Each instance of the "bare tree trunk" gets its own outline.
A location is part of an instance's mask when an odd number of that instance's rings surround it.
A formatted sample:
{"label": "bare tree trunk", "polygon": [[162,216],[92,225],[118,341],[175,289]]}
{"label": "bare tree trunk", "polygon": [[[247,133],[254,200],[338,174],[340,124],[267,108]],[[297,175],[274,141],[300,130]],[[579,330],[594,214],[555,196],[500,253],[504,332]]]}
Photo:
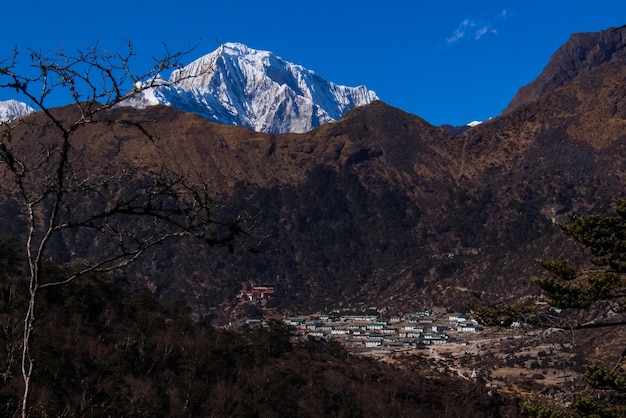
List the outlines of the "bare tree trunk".
{"label": "bare tree trunk", "polygon": [[31,289],[29,303],[24,322],[23,351],[22,349],[22,362],[21,367],[24,386],[22,400],[21,414],[23,418],[28,417],[28,404],[31,380],[33,369],[33,361],[30,350],[31,346],[31,337],[34,325],[35,318],[34,314],[36,294],[36,289]]}
{"label": "bare tree trunk", "polygon": [[33,369],[33,361],[30,350],[31,348],[31,341],[35,318],[36,299],[37,295],[39,278],[39,268],[36,261],[33,257],[32,244],[35,231],[35,219],[32,205],[28,205],[29,233],[26,248],[28,260],[30,276],[29,285],[29,301],[26,313],[24,318],[23,345],[22,350],[21,369],[24,386],[23,391],[21,412],[23,418],[28,417],[28,402],[30,390],[30,385]]}
{"label": "bare tree trunk", "polygon": [[[179,59],[188,53],[167,53],[151,70],[139,77],[130,72],[129,60],[134,55],[130,43],[128,55],[110,54],[96,46],[72,55],[62,52],[51,52],[51,57],[30,50],[31,66],[41,71],[36,77],[21,75],[17,69],[18,53],[0,62],[0,88],[11,89],[29,100],[43,115],[47,125],[57,134],[39,138],[36,130],[28,130],[29,123],[22,120],[0,123],[0,175],[5,174],[14,180],[14,186],[6,185],[20,202],[26,227],[25,258],[28,264],[28,305],[24,314],[21,354],[21,373],[23,388],[20,410],[22,418],[29,416],[33,391],[33,376],[38,363],[32,350],[40,293],[47,287],[64,285],[91,272],[107,272],[129,265],[148,249],[174,238],[188,236],[197,238],[208,245],[232,247],[236,238],[249,232],[254,226],[254,218],[246,216],[223,222],[213,220],[212,201],[207,185],[164,167],[141,173],[143,182],[137,181],[134,190],[127,185],[142,168],[133,166],[118,173],[92,173],[89,164],[82,164],[82,157],[71,142],[80,140],[81,129],[90,124],[103,123],[112,127],[121,125],[120,121],[95,116],[106,113],[130,96],[123,91],[131,91],[130,95],[164,84],[159,75],[165,70],[180,68]],[[62,240],[66,231],[79,231],[102,240],[105,251],[96,251],[79,266],[71,265],[64,272],[65,276],[50,278],[43,273],[44,261],[51,256],[53,236]],[[75,119],[59,117],[45,104],[49,94],[55,89],[64,89],[72,96],[77,112]],[[141,124],[131,121],[124,125],[129,129],[136,129],[158,147],[154,139]],[[146,220],[140,227],[128,227],[127,218]],[[26,140],[31,140],[37,150],[19,148]]]}

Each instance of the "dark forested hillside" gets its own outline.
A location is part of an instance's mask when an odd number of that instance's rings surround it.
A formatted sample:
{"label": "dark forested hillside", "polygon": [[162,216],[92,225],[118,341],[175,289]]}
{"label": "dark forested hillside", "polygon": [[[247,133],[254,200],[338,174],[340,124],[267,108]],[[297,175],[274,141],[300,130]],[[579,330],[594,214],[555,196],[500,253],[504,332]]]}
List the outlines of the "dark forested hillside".
{"label": "dark forested hillside", "polygon": [[[243,328],[237,331],[226,331],[193,321],[190,310],[183,301],[159,305],[150,291],[123,277],[111,278],[93,275],[66,286],[49,288],[41,295],[36,332],[33,337],[33,355],[38,365],[34,375],[29,416],[151,417],[160,416],[314,417],[327,416],[421,416],[450,417],[468,414],[474,417],[516,416],[516,403],[501,396],[492,397],[480,384],[445,376],[429,376],[424,371],[408,373],[370,360],[351,357],[337,342],[311,339],[300,342],[290,341],[290,330],[278,321],[267,328]],[[24,266],[12,250],[14,243],[2,242],[0,262],[0,319],[3,331],[0,335],[0,361],[3,365],[0,389],[0,415],[10,417],[18,408],[22,384],[19,367],[22,316],[27,303],[20,273]],[[47,278],[60,273],[60,266],[47,264],[45,274]]]}

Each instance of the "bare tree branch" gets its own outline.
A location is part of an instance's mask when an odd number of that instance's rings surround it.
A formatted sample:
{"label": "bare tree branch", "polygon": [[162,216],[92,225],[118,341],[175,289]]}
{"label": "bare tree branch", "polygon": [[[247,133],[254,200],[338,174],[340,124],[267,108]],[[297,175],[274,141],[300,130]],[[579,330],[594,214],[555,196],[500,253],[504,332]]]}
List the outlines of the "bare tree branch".
{"label": "bare tree branch", "polygon": [[[23,323],[21,366],[23,385],[21,417],[29,416],[29,398],[35,364],[32,353],[31,344],[36,321],[38,295],[43,289],[65,285],[92,272],[107,272],[128,266],[148,250],[170,240],[187,237],[199,240],[207,245],[233,248],[241,237],[251,236],[255,225],[255,217],[243,214],[234,219],[220,221],[214,218],[214,200],[206,183],[164,166],[147,170],[131,163],[123,170],[106,174],[94,172],[77,147],[81,144],[81,136],[88,125],[104,124],[119,142],[115,128],[134,129],[158,148],[158,139],[140,122],[111,118],[110,111],[124,101],[148,89],[167,84],[162,77],[163,72],[182,68],[181,61],[190,51],[170,53],[166,45],[164,56],[156,59],[153,67],[137,76],[131,69],[131,61],[135,54],[129,41],[126,53],[110,53],[98,45],[70,53],[63,50],[46,52],[29,50],[27,57],[31,69],[24,72],[18,60],[23,57],[16,48],[9,57],[0,62],[0,89],[11,89],[30,103],[39,111],[36,116],[0,124],[0,177],[11,180],[7,190],[19,203],[22,210],[21,220],[25,221],[25,259],[28,266],[28,304]],[[70,231],[98,244],[95,250],[71,265],[64,277],[47,281],[42,272],[44,263],[54,253],[53,240],[62,238]],[[73,107],[73,116],[48,106],[53,94],[66,94]],[[177,74],[176,83],[192,76]],[[251,249],[263,243],[261,238]]]}

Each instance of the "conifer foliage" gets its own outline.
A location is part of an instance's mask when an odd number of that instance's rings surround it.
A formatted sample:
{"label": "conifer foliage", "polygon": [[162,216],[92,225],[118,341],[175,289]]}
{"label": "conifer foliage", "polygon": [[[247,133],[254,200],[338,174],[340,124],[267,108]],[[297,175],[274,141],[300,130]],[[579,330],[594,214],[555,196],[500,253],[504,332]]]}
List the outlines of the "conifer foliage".
{"label": "conifer foliage", "polygon": [[547,278],[538,278],[534,280],[550,299],[554,303],[563,308],[587,308],[594,304],[604,303],[607,310],[617,313],[623,312],[626,307],[626,200],[616,200],[615,205],[615,215],[604,215],[572,216],[572,222],[561,226],[564,233],[584,245],[590,252],[590,267],[578,270],[565,260],[549,261],[540,261],[541,265],[553,275]]}
{"label": "conifer foliage", "polygon": [[[626,200],[614,200],[614,214],[595,214],[583,216],[572,216],[569,223],[559,225],[565,234],[584,246],[588,261],[584,266],[564,259],[552,260],[539,260],[539,264],[546,270],[547,276],[533,278],[551,306],[564,310],[562,315],[556,316],[527,307],[513,306],[498,306],[484,302],[475,310],[484,324],[507,326],[515,322],[522,322],[535,326],[567,329],[575,333],[598,328],[626,327]],[[620,354],[614,353],[618,360],[613,364],[588,366],[584,374],[586,387],[574,396],[573,401],[564,409],[531,402],[522,403],[523,411],[533,417],[626,417],[626,349]]]}

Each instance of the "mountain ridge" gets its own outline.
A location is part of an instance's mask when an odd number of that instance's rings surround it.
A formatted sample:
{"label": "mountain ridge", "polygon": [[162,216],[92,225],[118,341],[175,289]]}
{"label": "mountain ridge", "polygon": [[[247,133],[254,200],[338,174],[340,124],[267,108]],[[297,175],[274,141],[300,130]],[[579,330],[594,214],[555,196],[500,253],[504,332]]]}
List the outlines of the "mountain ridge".
{"label": "mountain ridge", "polygon": [[597,32],[588,32],[572,34],[567,42],[554,53],[546,66],[536,79],[527,85],[522,87],[513,98],[504,113],[525,104],[536,100],[542,95],[557,89],[578,76],[594,69],[604,64],[613,62],[622,64],[626,62],[626,51],[624,47],[626,40],[626,25],[616,28],[611,28]]}
{"label": "mountain ridge", "polygon": [[[235,296],[244,280],[274,284],[277,290],[274,308],[310,312],[334,306],[381,306],[403,312],[429,305],[463,307],[475,292],[485,292],[493,301],[535,297],[529,276],[542,273],[534,259],[582,255],[573,244],[562,237],[556,223],[566,221],[569,214],[607,212],[612,198],[623,196],[626,189],[626,99],[623,82],[626,72],[620,62],[606,62],[575,75],[570,81],[477,126],[457,134],[379,101],[353,108],[338,121],[327,123],[304,133],[274,134],[211,122],[197,115],[160,105],[140,110],[125,106],[100,114],[104,122],[116,121],[114,132],[109,122],[85,125],[80,145],[71,149],[77,163],[89,162],[89,169],[112,173],[137,165],[150,171],[179,173],[214,190],[221,214],[245,213],[259,214],[256,227],[268,239],[261,254],[211,252],[192,243],[184,243],[138,263],[129,274],[148,285],[161,299],[186,299],[200,318],[225,324],[237,309]],[[1,219],[13,220],[3,233],[17,231],[19,218],[10,202],[3,205]],[[30,127],[44,125],[42,114],[33,114],[29,124],[17,127],[14,134],[33,139]],[[25,158],[38,156],[25,140],[14,143]],[[72,106],[53,110],[71,121]],[[69,237],[65,248],[89,245]],[[148,140],[135,126],[142,126],[155,141]]]}
{"label": "mountain ridge", "polygon": [[339,119],[352,107],[366,104],[378,98],[375,93],[363,86],[353,87],[340,86],[328,81],[299,65],[293,64],[267,51],[256,50],[239,43],[225,43],[213,52],[197,59],[183,68],[173,72],[167,82],[147,81],[158,85],[138,93],[122,104],[140,108],[161,103],[181,110],[199,114],[212,121],[248,127],[256,131],[273,133],[304,132],[325,123]]}

